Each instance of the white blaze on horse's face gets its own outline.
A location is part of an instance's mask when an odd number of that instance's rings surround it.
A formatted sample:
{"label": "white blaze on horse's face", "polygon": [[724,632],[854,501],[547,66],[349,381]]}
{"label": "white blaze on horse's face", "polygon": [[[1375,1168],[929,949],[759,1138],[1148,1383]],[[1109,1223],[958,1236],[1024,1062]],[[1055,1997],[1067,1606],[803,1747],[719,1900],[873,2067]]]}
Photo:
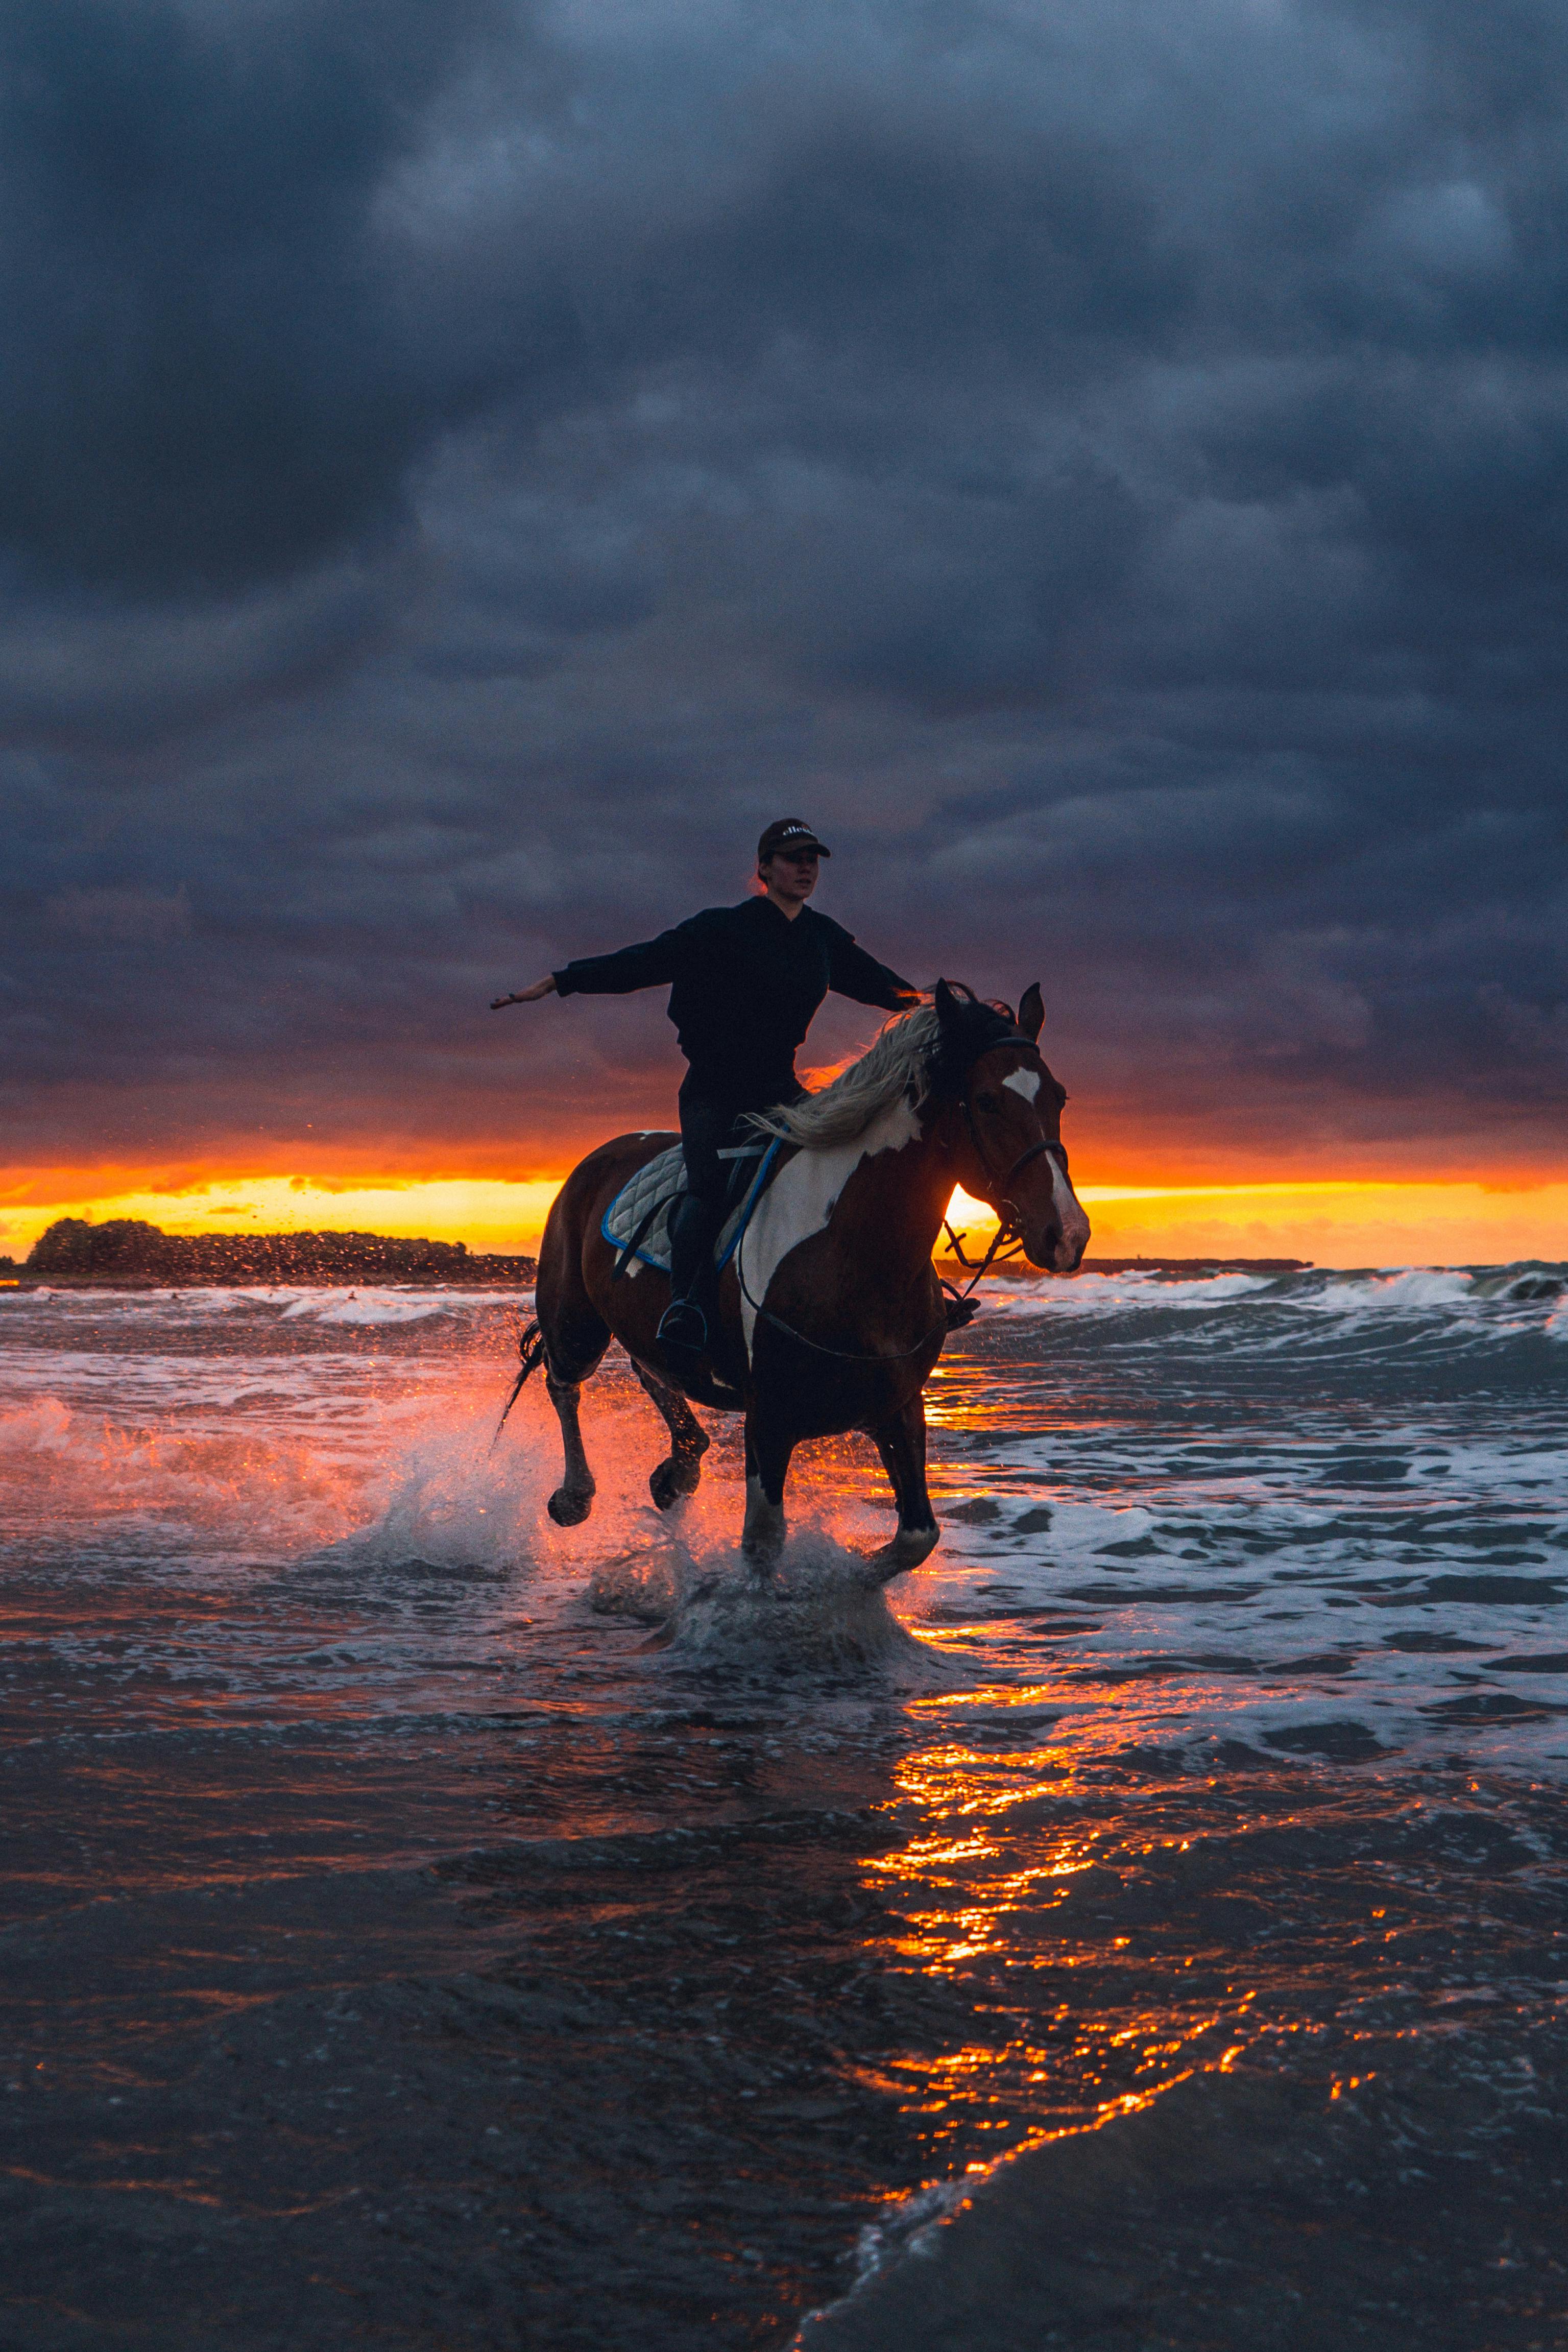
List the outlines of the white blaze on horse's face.
{"label": "white blaze on horse's face", "polygon": [[[1026,1248],[1032,1262],[1061,1274],[1076,1271],[1092,1234],[1089,1220],[1075,1194],[1059,1153],[1054,1150],[1041,1156],[1050,1167],[1051,1178],[1051,1223],[1055,1229],[1026,1234]],[[1041,1071],[1020,1066],[1009,1072],[999,1083],[1032,1108],[1038,1107],[1042,1081]],[[1040,1133],[1048,1132],[1041,1114]]]}
{"label": "white blaze on horse's face", "polygon": [[741,1308],[748,1360],[753,1348],[757,1307],[765,1301],[768,1286],[783,1258],[799,1244],[826,1226],[846,1182],[863,1160],[888,1150],[900,1150],[921,1135],[921,1122],[906,1099],[900,1099],[875,1117],[859,1137],[837,1146],[800,1150],[783,1168],[757,1207],[737,1258],[737,1270],[742,1280]]}
{"label": "white blaze on horse's face", "polygon": [[1051,1157],[1053,1181],[1053,1192],[1061,1234],[1056,1252],[1056,1272],[1076,1271],[1091,1236],[1090,1221],[1078,1200],[1066,1171],[1053,1153]]}

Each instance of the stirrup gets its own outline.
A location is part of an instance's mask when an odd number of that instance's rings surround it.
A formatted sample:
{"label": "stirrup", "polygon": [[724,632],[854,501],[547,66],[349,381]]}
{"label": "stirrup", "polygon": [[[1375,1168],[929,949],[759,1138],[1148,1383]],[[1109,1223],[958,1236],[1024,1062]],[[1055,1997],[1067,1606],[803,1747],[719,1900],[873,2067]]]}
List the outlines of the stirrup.
{"label": "stirrup", "polygon": [[708,1340],[706,1318],[700,1306],[693,1298],[682,1297],[673,1300],[665,1311],[657,1328],[656,1339],[660,1344],[695,1351],[706,1350]]}

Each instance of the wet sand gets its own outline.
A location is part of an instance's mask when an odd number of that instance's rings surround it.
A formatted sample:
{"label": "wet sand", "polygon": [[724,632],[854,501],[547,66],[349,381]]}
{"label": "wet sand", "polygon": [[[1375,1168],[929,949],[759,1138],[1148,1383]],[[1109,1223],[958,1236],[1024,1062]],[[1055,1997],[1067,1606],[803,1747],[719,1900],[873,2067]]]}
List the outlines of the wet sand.
{"label": "wet sand", "polygon": [[[1174,2087],[1146,2109],[1023,2155],[913,2238],[852,2302],[806,2324],[800,2352],[1030,2352],[1055,2344],[1113,2352],[1138,2346],[1257,2347],[1257,2352],[1328,2352],[1337,2345],[1444,2347],[1444,2352],[1561,2345],[1568,2329],[1563,2119],[1559,2105],[1521,2089],[1511,2097],[1477,2084],[1472,2067],[1412,2063],[1393,2040],[1357,2054],[1369,2074],[1324,2084],[1238,2073],[1202,2074]],[[1561,2084],[1563,2051],[1559,2036],[1548,2074]]]}

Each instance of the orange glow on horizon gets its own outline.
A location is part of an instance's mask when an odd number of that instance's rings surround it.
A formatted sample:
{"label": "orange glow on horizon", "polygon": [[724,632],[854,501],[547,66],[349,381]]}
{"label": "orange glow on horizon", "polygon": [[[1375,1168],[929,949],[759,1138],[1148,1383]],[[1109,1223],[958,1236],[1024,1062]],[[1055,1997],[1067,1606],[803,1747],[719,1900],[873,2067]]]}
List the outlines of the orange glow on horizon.
{"label": "orange glow on horizon", "polygon": [[[1488,1263],[1568,1256],[1568,1183],[1559,1171],[1513,1182],[1314,1177],[1166,1181],[1135,1164],[1131,1173],[1074,1171],[1077,1188],[1094,1226],[1089,1257],[1297,1257],[1329,1265]],[[60,1216],[141,1218],[175,1234],[354,1230],[465,1243],[472,1251],[508,1254],[534,1250],[566,1166],[496,1169],[357,1167],[350,1162],[308,1172],[188,1165],[20,1168],[0,1171],[0,1255],[22,1258],[46,1227]],[[954,1197],[952,1222],[983,1250],[996,1222],[990,1210],[959,1192]]]}

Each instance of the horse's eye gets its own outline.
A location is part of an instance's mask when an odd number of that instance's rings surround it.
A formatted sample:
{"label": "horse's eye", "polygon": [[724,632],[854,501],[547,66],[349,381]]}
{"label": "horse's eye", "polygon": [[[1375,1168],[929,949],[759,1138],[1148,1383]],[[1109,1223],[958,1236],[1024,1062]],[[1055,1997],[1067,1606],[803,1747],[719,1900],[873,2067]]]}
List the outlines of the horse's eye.
{"label": "horse's eye", "polygon": [[989,1091],[981,1091],[975,1096],[976,1107],[987,1111],[995,1111],[1002,1108],[999,1095]]}

